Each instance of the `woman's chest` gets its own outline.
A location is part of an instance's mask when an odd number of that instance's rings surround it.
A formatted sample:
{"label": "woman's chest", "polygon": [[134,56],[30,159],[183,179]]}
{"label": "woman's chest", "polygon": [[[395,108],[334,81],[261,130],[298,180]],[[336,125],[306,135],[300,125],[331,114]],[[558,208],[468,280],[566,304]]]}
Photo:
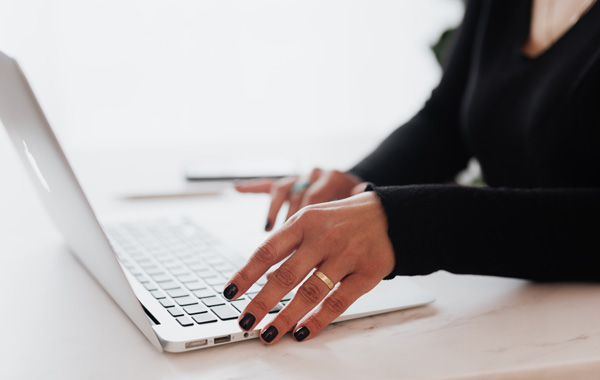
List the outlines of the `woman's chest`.
{"label": "woman's chest", "polygon": [[[574,182],[583,183],[590,180],[581,177],[582,171],[588,171],[590,167],[600,167],[600,55],[600,22],[579,24],[538,58],[531,59],[523,55],[521,49],[527,34],[528,24],[525,19],[510,19],[507,14],[493,14],[492,6],[487,16],[487,22],[482,22],[479,30],[480,36],[474,47],[468,86],[463,98],[461,113],[461,129],[466,141],[475,156],[479,158],[485,173],[487,166],[497,173],[499,184],[533,186],[567,185]],[[594,10],[600,16],[599,9]],[[513,180],[517,183],[506,183]]]}

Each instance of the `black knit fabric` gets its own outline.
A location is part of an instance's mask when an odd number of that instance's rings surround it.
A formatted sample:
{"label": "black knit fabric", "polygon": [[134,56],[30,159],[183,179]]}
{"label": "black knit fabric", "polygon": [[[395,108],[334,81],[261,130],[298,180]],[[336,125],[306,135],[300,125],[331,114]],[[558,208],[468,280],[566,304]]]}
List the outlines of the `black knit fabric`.
{"label": "black knit fabric", "polygon": [[[389,136],[374,152],[349,171],[374,185],[388,216],[390,237],[396,253],[396,269],[392,275],[421,275],[443,269],[455,273],[492,275],[543,280],[600,280],[600,170],[600,4],[596,4],[550,48],[536,58],[525,57],[520,51],[529,33],[532,0],[472,0],[468,4],[457,42],[439,85],[421,111],[412,119]],[[487,188],[473,188],[449,184],[472,156],[479,160]]]}

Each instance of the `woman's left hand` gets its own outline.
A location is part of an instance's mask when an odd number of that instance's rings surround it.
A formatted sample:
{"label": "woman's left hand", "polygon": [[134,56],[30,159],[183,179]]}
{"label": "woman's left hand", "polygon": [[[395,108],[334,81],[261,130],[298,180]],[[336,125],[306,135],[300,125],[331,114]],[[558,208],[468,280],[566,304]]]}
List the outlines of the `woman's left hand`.
{"label": "woman's left hand", "polygon": [[[224,292],[226,298],[235,299],[244,294],[271,266],[289,257],[280,267],[273,272],[260,292],[253,298],[239,318],[240,327],[246,331],[252,330],[281,299],[304,280],[291,301],[280,311],[275,319],[261,331],[261,338],[266,343],[274,343],[288,331],[293,329],[295,339],[299,341],[313,337],[341,314],[362,295],[369,291],[394,269],[395,259],[393,248],[387,232],[387,218],[376,192],[366,192],[342,200],[308,206],[299,211],[257,249],[246,264],[229,281]],[[314,274],[305,278],[315,268],[324,274],[330,283]],[[308,314],[321,302],[321,306],[312,313]],[[338,283],[333,292],[330,287]]]}

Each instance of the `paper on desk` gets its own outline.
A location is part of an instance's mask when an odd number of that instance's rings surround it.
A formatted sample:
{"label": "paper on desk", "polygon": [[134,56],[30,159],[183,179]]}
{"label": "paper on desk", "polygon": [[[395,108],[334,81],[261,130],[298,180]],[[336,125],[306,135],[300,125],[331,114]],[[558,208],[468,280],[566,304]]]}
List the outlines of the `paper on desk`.
{"label": "paper on desk", "polygon": [[119,193],[117,197],[121,199],[130,200],[157,199],[166,198],[205,196],[219,195],[227,188],[231,187],[231,182],[223,181],[212,181],[195,184],[187,184],[155,186],[137,189],[133,188]]}

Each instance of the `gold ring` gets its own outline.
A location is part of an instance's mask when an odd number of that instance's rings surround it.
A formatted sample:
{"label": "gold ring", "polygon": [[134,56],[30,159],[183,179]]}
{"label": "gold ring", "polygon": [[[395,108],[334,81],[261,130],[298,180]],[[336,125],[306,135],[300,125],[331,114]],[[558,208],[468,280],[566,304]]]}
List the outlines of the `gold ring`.
{"label": "gold ring", "polygon": [[334,286],[335,286],[333,282],[323,273],[322,272],[317,270],[313,274],[319,278],[321,280],[328,286],[330,290],[333,290]]}

